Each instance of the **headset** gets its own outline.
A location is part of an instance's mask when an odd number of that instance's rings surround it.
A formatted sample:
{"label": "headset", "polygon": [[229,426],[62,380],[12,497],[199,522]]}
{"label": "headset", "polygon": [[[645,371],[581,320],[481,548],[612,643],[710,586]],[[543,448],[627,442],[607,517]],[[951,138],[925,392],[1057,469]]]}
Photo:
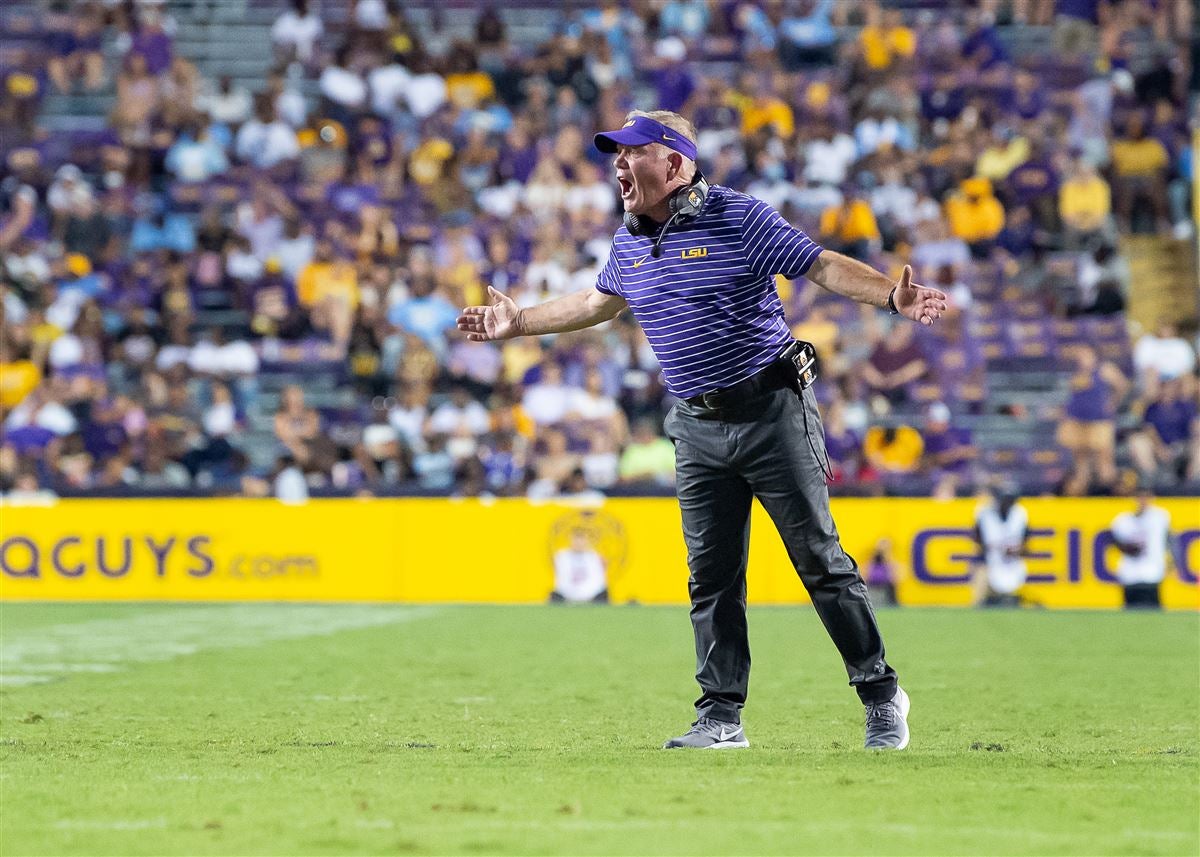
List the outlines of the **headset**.
{"label": "headset", "polygon": [[669,228],[678,220],[689,220],[695,218],[701,211],[709,193],[709,184],[697,166],[693,181],[688,185],[678,188],[667,199],[671,216],[664,225],[644,215],[638,215],[627,212],[623,215],[624,224],[631,235],[644,237],[657,236],[651,251],[651,256],[658,259],[661,255],[661,243]]}

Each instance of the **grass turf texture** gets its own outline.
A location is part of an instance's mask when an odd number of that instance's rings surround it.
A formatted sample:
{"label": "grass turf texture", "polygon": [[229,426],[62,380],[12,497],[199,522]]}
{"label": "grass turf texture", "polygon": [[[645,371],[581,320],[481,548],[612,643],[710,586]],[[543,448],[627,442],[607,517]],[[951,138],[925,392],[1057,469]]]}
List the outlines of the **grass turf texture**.
{"label": "grass turf texture", "polygon": [[745,722],[752,749],[728,752],[661,751],[661,741],[687,727],[693,695],[690,629],[685,608],[573,608],[0,604],[0,853],[19,854],[639,853],[644,854],[868,853],[877,854],[1192,854],[1200,853],[1200,622],[1192,615],[904,610],[880,613],[890,652],[913,699],[911,748],[897,755],[862,752],[861,710],[819,622],[808,608],[751,610],[755,667]]}

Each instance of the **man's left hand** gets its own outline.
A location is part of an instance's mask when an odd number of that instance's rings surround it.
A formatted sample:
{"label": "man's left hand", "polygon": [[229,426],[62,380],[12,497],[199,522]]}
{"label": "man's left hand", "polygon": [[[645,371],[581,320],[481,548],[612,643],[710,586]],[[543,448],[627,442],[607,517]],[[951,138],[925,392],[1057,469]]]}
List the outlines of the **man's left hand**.
{"label": "man's left hand", "polygon": [[947,296],[938,290],[921,286],[912,281],[912,267],[906,264],[893,292],[894,305],[899,314],[911,320],[919,322],[927,326],[932,325],[947,309]]}

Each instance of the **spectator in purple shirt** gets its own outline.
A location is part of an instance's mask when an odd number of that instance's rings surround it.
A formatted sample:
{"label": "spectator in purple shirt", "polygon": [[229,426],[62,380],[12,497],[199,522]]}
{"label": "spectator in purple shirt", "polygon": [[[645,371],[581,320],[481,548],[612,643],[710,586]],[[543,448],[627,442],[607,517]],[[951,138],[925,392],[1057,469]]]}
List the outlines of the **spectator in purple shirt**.
{"label": "spectator in purple shirt", "polygon": [[1200,415],[1196,402],[1196,379],[1190,375],[1159,382],[1156,394],[1144,411],[1142,426],[1128,438],[1128,446],[1136,467],[1143,478],[1151,480],[1161,468],[1176,480],[1184,475],[1200,441]]}
{"label": "spectator in purple shirt", "polygon": [[1019,204],[1029,206],[1039,228],[1049,231],[1057,230],[1058,223],[1058,194],[1061,174],[1044,144],[1035,144],[1030,158],[1010,172],[1004,183],[1004,193],[1007,205]]}
{"label": "spectator in purple shirt", "polygon": [[834,477],[832,484],[844,484],[857,480],[862,464],[862,435],[847,424],[845,399],[839,394],[829,404],[824,412],[825,448]]}
{"label": "spectator in purple shirt", "polygon": [[1037,78],[1032,74],[1023,70],[1016,72],[1014,83],[1014,90],[1011,101],[1011,109],[1019,117],[1024,120],[1032,120],[1037,118],[1047,109],[1047,101],[1043,90]]}
{"label": "spectator in purple shirt", "polygon": [[1005,226],[997,238],[996,246],[1017,259],[1021,259],[1034,250],[1037,242],[1037,234],[1028,206],[1018,205],[1007,209]]}
{"label": "spectator in purple shirt", "polygon": [[82,430],[84,447],[96,462],[103,462],[117,454],[126,444],[128,438],[121,421],[121,415],[111,402],[97,402],[92,407],[91,419],[84,426]]}
{"label": "spectator in purple shirt", "polygon": [[86,89],[92,91],[102,88],[104,77],[104,60],[102,50],[102,38],[103,24],[98,6],[91,4],[80,4],[82,8],[75,10],[68,29],[59,33],[53,44],[55,55],[48,60],[48,71],[56,86],[62,93],[71,92],[80,78]]}
{"label": "spectator in purple shirt", "polygon": [[961,49],[962,55],[972,67],[980,71],[987,71],[1001,64],[1011,62],[1011,56],[992,23],[992,15],[983,12],[973,11],[968,16],[968,32]]}
{"label": "spectator in purple shirt", "polygon": [[862,376],[872,392],[881,395],[894,405],[908,400],[911,386],[926,375],[928,366],[924,352],[914,334],[914,330],[910,325],[898,324],[877,342],[867,361],[862,367]]}
{"label": "spectator in purple shirt", "polygon": [[951,425],[951,413],[949,407],[941,402],[935,402],[927,409],[925,425],[921,432],[924,444],[923,467],[934,481],[933,496],[946,499],[954,497],[959,487],[965,483],[969,474],[970,464],[977,454],[969,428]]}
{"label": "spectator in purple shirt", "polygon": [[148,71],[153,75],[160,75],[170,67],[173,53],[172,38],[165,32],[161,12],[147,9],[142,16],[141,25],[133,37],[129,53],[141,55],[145,60]]}
{"label": "spectator in purple shirt", "polygon": [[31,423],[4,432],[4,444],[10,446],[19,456],[31,456],[36,457],[42,455],[49,446],[57,437],[54,432],[40,425]]}
{"label": "spectator in purple shirt", "polygon": [[656,103],[666,110],[677,111],[681,110],[690,98],[696,87],[695,79],[686,65],[686,47],[683,41],[677,38],[667,38],[658,42],[655,48],[655,59],[650,67],[651,75],[656,91]]}

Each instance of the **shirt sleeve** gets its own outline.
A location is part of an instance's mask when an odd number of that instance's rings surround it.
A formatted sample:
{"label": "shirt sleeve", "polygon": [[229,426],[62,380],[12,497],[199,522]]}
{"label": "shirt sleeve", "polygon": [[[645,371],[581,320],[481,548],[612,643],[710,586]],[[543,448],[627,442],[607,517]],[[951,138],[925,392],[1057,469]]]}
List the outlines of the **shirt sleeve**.
{"label": "shirt sleeve", "polygon": [[608,259],[597,277],[595,288],[602,293],[619,297],[623,297],[614,240],[614,244],[610,248]]}
{"label": "shirt sleeve", "polygon": [[823,249],[804,232],[792,226],[768,204],[760,200],[754,200],[750,206],[743,224],[743,246],[749,266],[755,273],[767,276],[781,274],[790,280],[803,275]]}

